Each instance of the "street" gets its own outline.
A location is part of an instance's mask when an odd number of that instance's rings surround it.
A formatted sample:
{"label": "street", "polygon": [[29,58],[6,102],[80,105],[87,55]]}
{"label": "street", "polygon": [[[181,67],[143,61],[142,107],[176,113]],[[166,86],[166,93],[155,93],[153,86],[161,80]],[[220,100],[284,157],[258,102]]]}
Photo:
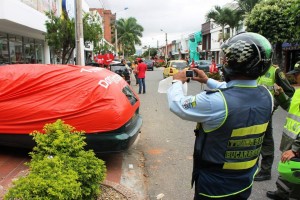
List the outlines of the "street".
{"label": "street", "polygon": [[[189,200],[193,199],[194,188],[191,188],[192,160],[194,141],[195,137],[193,131],[196,123],[182,120],[169,111],[168,107],[166,94],[161,94],[157,92],[159,82],[163,77],[161,68],[155,68],[154,71],[148,71],[146,75],[146,94],[140,94],[140,102],[141,100],[140,112],[143,118],[143,124],[139,138],[130,149],[120,154],[107,155],[99,158],[105,159],[108,170],[108,180],[118,183],[130,189],[144,200],[155,200],[159,197],[164,200]],[[272,173],[272,180],[261,182],[254,182],[252,193],[250,200],[262,200],[267,199],[266,194],[267,191],[276,189],[275,183],[278,175],[277,168],[280,154],[279,147],[286,112],[279,108],[275,113],[273,117],[273,125],[275,144],[275,158]],[[13,150],[1,147],[1,166],[0,174],[2,179],[0,185],[5,185],[6,181],[5,178],[10,174],[14,175],[15,171],[20,171],[25,169],[22,163],[29,161],[27,152],[19,149]],[[191,81],[188,85],[188,94],[195,94],[200,91],[201,86],[199,83]],[[132,87],[138,93],[138,87],[133,84]],[[8,171],[7,165],[11,169],[18,169],[13,171]],[[3,163],[7,159],[9,163]]]}
{"label": "street", "polygon": [[[136,158],[137,165],[135,173],[139,170],[144,169],[140,176],[140,181],[135,180],[135,184],[131,184],[127,177],[123,178],[123,183],[140,194],[144,192],[145,199],[156,200],[158,195],[165,196],[161,199],[168,200],[176,200],[193,199],[194,189],[191,189],[192,157],[193,152],[194,136],[193,130],[196,123],[182,120],[169,111],[168,107],[166,94],[161,94],[157,92],[158,84],[162,77],[162,70],[156,67],[153,71],[148,71],[146,75],[146,83],[147,93],[140,95],[141,104],[140,111],[143,118],[143,124],[139,141],[133,148],[126,152],[123,165],[123,171],[128,169],[128,163],[132,163],[133,159],[128,162],[125,159]],[[280,107],[275,113],[273,117],[273,125],[275,144],[275,158],[272,173],[272,179],[268,181],[258,182],[254,182],[252,193],[250,200],[260,200],[267,199],[266,194],[267,191],[276,189],[275,183],[278,175],[277,169],[280,153],[278,149],[281,137],[282,129],[286,114]],[[195,94],[200,91],[200,84],[192,81],[188,86],[188,94]],[[134,188],[133,186],[138,185],[146,180],[145,187]],[[145,159],[142,167],[140,166],[140,159]],[[133,90],[138,91],[138,86],[133,85]],[[145,188],[148,190],[145,193]]]}

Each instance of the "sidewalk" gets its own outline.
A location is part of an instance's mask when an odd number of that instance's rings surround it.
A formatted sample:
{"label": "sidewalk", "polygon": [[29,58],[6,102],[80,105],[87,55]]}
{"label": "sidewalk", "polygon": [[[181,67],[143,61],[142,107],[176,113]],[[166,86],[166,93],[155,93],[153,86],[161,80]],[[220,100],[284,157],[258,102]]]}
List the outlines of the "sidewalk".
{"label": "sidewalk", "polygon": [[[11,148],[4,149],[6,148],[1,147],[0,156],[0,199],[3,199],[3,196],[12,185],[12,180],[16,179],[17,177],[25,175],[27,173],[28,167],[23,164],[30,161],[30,157],[28,156],[28,152],[20,152],[23,150]],[[124,154],[120,153],[113,156],[106,156],[100,159],[105,161],[107,169],[107,175],[106,179],[103,184],[111,187],[121,193],[129,199],[139,200],[139,197],[132,190],[119,183],[121,182],[122,170],[123,155]]]}

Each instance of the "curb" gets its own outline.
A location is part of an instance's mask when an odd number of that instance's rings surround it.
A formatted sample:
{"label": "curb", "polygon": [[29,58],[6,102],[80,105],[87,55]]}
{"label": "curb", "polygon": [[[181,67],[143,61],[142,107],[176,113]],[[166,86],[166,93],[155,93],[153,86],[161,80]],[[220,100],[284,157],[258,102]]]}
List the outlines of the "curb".
{"label": "curb", "polygon": [[105,186],[111,187],[122,194],[129,200],[144,200],[140,197],[130,189],[120,184],[113,182],[105,180],[102,184],[103,185],[107,185]]}

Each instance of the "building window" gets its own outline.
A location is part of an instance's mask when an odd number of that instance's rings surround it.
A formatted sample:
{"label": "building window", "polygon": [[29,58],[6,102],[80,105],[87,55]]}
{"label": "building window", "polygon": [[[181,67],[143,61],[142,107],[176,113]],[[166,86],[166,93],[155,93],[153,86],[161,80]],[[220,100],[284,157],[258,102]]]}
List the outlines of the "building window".
{"label": "building window", "polygon": [[22,42],[22,38],[21,36],[17,36],[15,35],[9,34],[9,47],[10,63],[13,64],[20,64],[24,63],[23,50]]}
{"label": "building window", "polygon": [[9,51],[7,34],[3,33],[0,32],[0,65],[9,64]]}

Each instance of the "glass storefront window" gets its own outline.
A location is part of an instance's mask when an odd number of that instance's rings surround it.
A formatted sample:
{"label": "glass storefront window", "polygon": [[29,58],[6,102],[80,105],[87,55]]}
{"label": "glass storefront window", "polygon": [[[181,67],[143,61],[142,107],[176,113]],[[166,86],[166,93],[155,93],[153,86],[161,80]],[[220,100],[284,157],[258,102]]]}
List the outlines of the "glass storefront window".
{"label": "glass storefront window", "polygon": [[34,39],[28,38],[24,38],[24,49],[25,63],[35,63],[36,60],[35,55],[35,50]]}
{"label": "glass storefront window", "polygon": [[7,34],[3,33],[0,32],[0,65],[7,64],[9,63],[9,52],[8,43]]}
{"label": "glass storefront window", "polygon": [[37,40],[35,40],[35,51],[36,63],[44,63],[44,45],[43,41]]}
{"label": "glass storefront window", "polygon": [[23,55],[22,38],[21,36],[17,36],[9,34],[9,46],[10,58],[10,62],[13,64],[17,64],[24,63]]}
{"label": "glass storefront window", "polygon": [[0,32],[0,65],[7,64],[15,64],[36,63],[45,63],[44,52],[44,42],[41,40],[37,40],[30,38],[20,36],[11,34],[4,33]]}

